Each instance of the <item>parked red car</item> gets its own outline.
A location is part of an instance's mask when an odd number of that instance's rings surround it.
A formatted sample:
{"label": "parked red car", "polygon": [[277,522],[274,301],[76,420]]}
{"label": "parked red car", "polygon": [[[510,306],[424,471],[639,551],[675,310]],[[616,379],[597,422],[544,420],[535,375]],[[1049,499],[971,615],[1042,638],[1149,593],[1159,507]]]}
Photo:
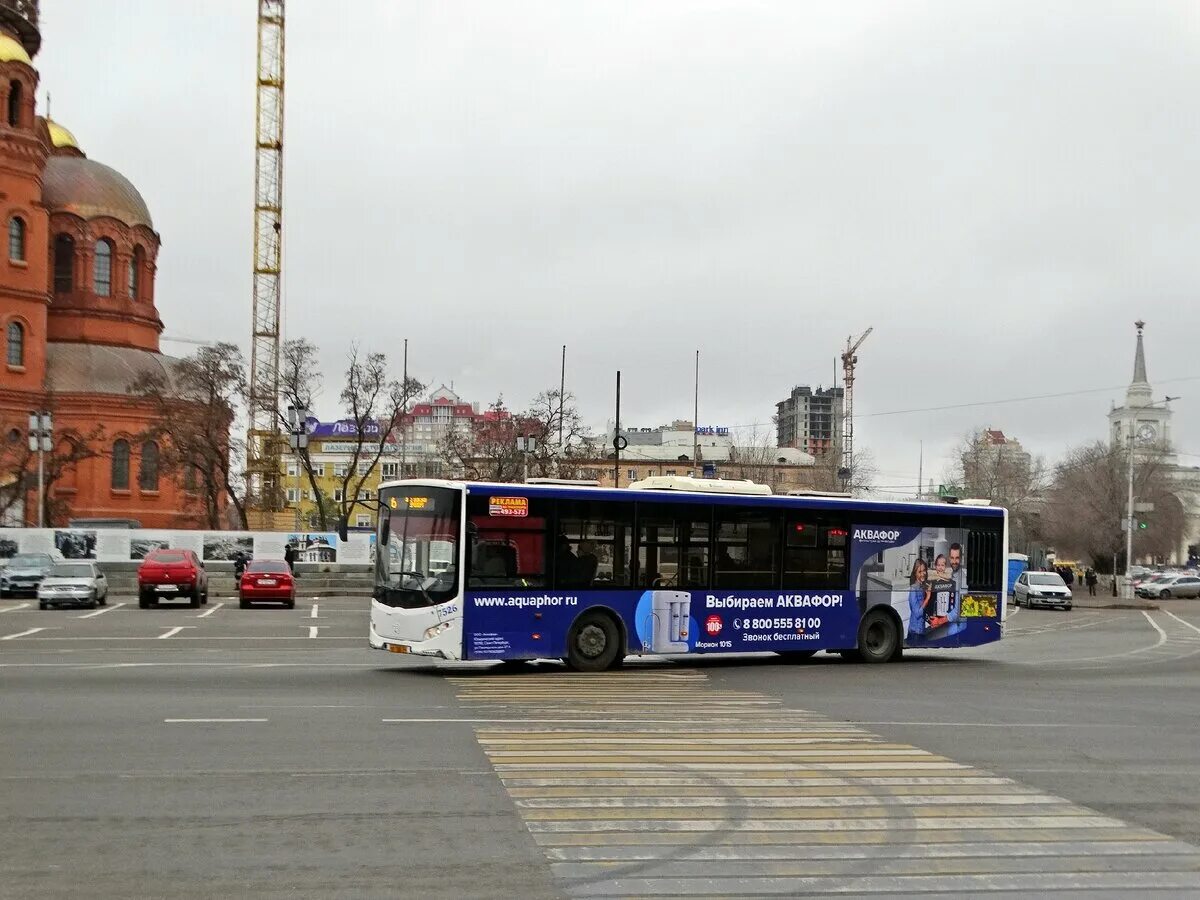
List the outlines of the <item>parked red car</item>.
{"label": "parked red car", "polygon": [[144,609],[150,607],[163,599],[188,598],[190,606],[194,608],[208,602],[208,576],[197,555],[190,549],[163,549],[152,550],[143,560],[138,570],[139,606]]}
{"label": "parked red car", "polygon": [[283,603],[286,608],[293,609],[295,605],[295,584],[290,569],[284,560],[270,560],[256,559],[249,562],[239,584],[240,608],[249,608],[252,603],[261,602]]}

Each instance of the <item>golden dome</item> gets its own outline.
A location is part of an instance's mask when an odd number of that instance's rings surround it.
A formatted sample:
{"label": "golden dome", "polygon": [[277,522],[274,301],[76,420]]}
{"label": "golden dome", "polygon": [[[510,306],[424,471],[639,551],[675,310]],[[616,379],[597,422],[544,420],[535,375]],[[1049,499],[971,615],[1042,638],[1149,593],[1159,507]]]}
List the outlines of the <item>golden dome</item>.
{"label": "golden dome", "polygon": [[46,121],[52,145],[56,148],[69,148],[80,149],[76,138],[69,130],[56,122],[47,118]]}
{"label": "golden dome", "polygon": [[0,34],[0,62],[10,62],[14,61],[21,62],[27,65],[32,65],[32,59],[21,43],[6,34]]}

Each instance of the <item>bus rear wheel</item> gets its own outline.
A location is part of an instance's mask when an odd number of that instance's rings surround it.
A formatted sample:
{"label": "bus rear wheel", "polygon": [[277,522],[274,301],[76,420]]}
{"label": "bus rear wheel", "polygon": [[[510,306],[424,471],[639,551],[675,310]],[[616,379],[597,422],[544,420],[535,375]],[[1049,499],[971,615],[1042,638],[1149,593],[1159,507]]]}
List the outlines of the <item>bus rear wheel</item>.
{"label": "bus rear wheel", "polygon": [[603,671],[616,665],[621,656],[620,629],[611,615],[597,611],[588,611],[579,616],[569,632],[566,661],[569,667],[578,671],[590,672]]}
{"label": "bus rear wheel", "polygon": [[854,657],[864,662],[872,664],[886,663],[899,656],[902,647],[900,631],[895,617],[887,612],[878,609],[867,613],[860,624],[858,647]]}

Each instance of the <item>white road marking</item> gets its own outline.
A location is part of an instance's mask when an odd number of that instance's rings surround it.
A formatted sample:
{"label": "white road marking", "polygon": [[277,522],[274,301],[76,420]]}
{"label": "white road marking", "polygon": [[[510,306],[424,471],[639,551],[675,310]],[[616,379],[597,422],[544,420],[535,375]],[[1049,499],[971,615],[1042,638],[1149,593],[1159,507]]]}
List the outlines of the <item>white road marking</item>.
{"label": "white road marking", "polygon": [[75,617],[81,619],[86,619],[98,616],[127,605],[126,603],[123,602],[104,607],[94,611]]}
{"label": "white road marking", "polygon": [[32,605],[26,601],[25,603],[21,603],[15,606],[0,609],[0,613],[4,613],[18,610],[30,607]]}
{"label": "white road marking", "polygon": [[1200,627],[1198,627],[1167,610],[1160,610],[1186,627],[1200,634]]}
{"label": "white road marking", "polygon": [[157,639],[167,639],[177,634],[186,628],[193,628],[197,626],[178,626],[167,630],[161,635],[159,635]]}
{"label": "white road marking", "polygon": [[270,720],[266,718],[168,718],[163,720],[164,723],[172,724],[187,723],[266,723]]}
{"label": "white road marking", "polygon": [[319,603],[314,602],[311,608],[310,617],[314,619],[319,618],[318,613]]}
{"label": "white road marking", "polygon": [[316,639],[318,636],[318,632],[321,626],[309,626],[309,632],[308,637],[311,639]]}
{"label": "white road marking", "polygon": [[[1142,611],[1142,614],[1145,618],[1159,635],[1160,636],[1160,640],[1157,646],[1159,646],[1167,640],[1166,632],[1160,627],[1146,611]],[[1169,611],[1167,614],[1170,615]]]}
{"label": "white road marking", "polygon": [[0,640],[11,640],[24,637],[48,630],[48,627],[36,627],[24,631],[0,637]]}
{"label": "white road marking", "polygon": [[203,618],[210,616],[225,605],[223,602],[219,602],[205,612],[201,613],[194,617]]}

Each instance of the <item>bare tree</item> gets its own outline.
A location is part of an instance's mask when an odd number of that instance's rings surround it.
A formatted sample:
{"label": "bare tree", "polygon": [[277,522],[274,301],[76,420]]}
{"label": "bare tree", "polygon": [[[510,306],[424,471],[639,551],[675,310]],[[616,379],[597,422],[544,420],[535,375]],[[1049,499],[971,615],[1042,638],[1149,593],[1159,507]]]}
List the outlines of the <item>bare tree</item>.
{"label": "bare tree", "polygon": [[403,381],[389,377],[386,354],[372,351],[364,356],[356,346],[351,348],[341,398],[347,423],[354,432],[346,437],[352,446],[350,458],[339,476],[341,496],[339,503],[341,519],[348,521],[357,506],[362,504],[362,492],[386,449],[389,437],[402,426],[409,403],[425,389],[425,385],[413,377]]}
{"label": "bare tree", "polygon": [[504,483],[521,481],[525,462],[517,448],[517,438],[527,433],[523,423],[508,410],[501,396],[491,403],[486,411],[476,419],[470,430],[451,429],[442,436],[439,445],[439,454],[452,473],[471,480],[491,481]]}
{"label": "bare tree", "polygon": [[[28,447],[25,418],[0,422],[0,521],[6,520],[19,505],[25,510],[25,520],[34,524],[38,521],[36,496],[38,477],[38,453]],[[73,428],[56,428],[54,448],[43,455],[43,519],[50,524],[65,522],[70,516],[70,504],[68,498],[55,495],[54,486],[66,479],[80,462],[100,456],[104,445],[104,428],[97,426],[85,434]],[[42,407],[53,415],[56,406],[53,395],[48,395]]]}
{"label": "bare tree", "polygon": [[[496,399],[476,421],[471,429],[451,431],[444,435],[439,446],[440,456],[452,471],[469,479],[503,482],[518,482],[524,478],[527,463],[530,476],[570,479],[583,478],[598,451],[585,429],[574,395],[568,392],[560,396],[559,389],[548,389],[538,394],[523,413],[513,414],[506,407],[501,397]],[[518,449],[518,438],[533,438],[535,449],[527,456]]]}
{"label": "bare tree", "polygon": [[531,474],[540,477],[553,477],[565,479],[578,479],[583,476],[584,462],[595,457],[596,450],[579,413],[575,396],[569,391],[564,394],[552,388],[538,394],[524,413],[517,417],[516,423],[524,436],[535,438],[536,448],[530,460]]}
{"label": "bare tree", "polygon": [[[1062,555],[1082,556],[1095,562],[1117,558],[1118,569],[1123,568],[1126,534],[1123,525],[1126,514],[1129,457],[1127,449],[1098,442],[1072,449],[1055,469],[1053,483],[1048,493],[1042,532]],[[1148,557],[1169,558],[1180,545],[1184,526],[1182,508],[1172,493],[1166,474],[1168,452],[1162,447],[1138,448],[1134,456],[1134,492],[1137,503],[1153,504],[1154,512],[1145,515],[1149,528],[1135,530],[1133,548],[1135,558]]]}
{"label": "bare tree", "polygon": [[1010,547],[1025,547],[1036,535],[1042,507],[1042,499],[1047,486],[1048,475],[1044,461],[1014,446],[994,443],[989,439],[985,429],[977,429],[964,436],[955,451],[948,479],[966,497],[990,500],[992,505],[1003,507],[1009,511]]}
{"label": "bare tree", "polygon": [[[320,395],[323,379],[319,366],[317,346],[303,337],[285,342],[281,349],[280,380],[281,405],[278,411],[280,428],[285,431],[291,427],[285,412],[287,407],[311,409],[315,398]],[[316,507],[310,519],[310,525],[324,531],[329,531],[331,522],[341,514],[341,507],[324,494],[309,447],[303,447],[293,451],[306,478]]]}
{"label": "bare tree", "polygon": [[201,347],[191,356],[179,361],[168,378],[158,373],[144,374],[128,390],[152,406],[154,419],[143,436],[160,444],[160,468],[171,475],[186,492],[200,495],[203,506],[203,520],[208,528],[223,528],[223,511],[226,501],[233,506],[237,528],[247,529],[245,486],[243,476],[244,443],[230,434],[238,405],[244,402],[246,393],[246,367],[244,358],[236,345],[228,342]]}
{"label": "bare tree", "polygon": [[777,493],[784,487],[778,463],[779,451],[770,432],[758,428],[754,428],[741,436],[730,446],[728,464],[722,467],[722,472],[734,478],[747,480],[770,486]]}
{"label": "bare tree", "polygon": [[813,469],[813,486],[815,490],[834,492],[848,492],[858,496],[869,494],[874,488],[878,474],[873,451],[868,446],[855,449],[853,461],[848,477],[843,477],[841,454],[835,451],[828,452],[816,457]]}

